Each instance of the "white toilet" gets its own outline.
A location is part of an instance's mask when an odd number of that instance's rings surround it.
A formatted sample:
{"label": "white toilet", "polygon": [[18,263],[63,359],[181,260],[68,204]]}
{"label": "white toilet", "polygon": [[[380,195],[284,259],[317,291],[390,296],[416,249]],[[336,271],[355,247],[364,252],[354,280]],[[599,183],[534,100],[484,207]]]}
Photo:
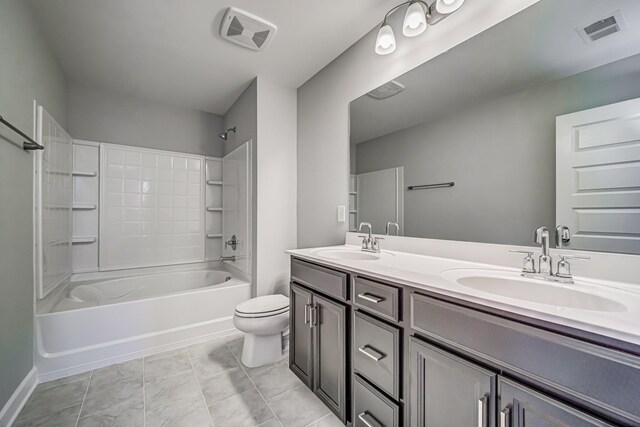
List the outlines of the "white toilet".
{"label": "white toilet", "polygon": [[244,345],[242,352],[242,363],[249,367],[255,367],[265,365],[282,359],[283,353],[283,334],[287,331],[289,324],[289,298],[278,294],[258,297],[242,302],[236,307],[233,321],[237,329],[245,333]]}

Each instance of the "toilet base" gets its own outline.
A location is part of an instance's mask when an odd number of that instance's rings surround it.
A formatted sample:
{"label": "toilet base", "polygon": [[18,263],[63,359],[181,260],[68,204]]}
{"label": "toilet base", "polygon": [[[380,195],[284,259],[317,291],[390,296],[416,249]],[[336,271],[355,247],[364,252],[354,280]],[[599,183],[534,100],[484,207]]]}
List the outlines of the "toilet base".
{"label": "toilet base", "polygon": [[244,342],[241,359],[244,365],[251,368],[266,365],[281,360],[283,356],[282,345],[282,333],[270,335],[256,335],[245,333]]}

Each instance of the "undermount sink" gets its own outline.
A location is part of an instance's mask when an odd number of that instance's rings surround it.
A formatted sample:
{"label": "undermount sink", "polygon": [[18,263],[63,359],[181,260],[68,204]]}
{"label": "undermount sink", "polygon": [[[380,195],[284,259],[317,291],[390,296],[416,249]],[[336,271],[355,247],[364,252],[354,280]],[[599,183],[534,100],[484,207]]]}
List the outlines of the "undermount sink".
{"label": "undermount sink", "polygon": [[314,255],[326,258],[333,259],[342,260],[365,261],[372,261],[377,260],[380,258],[379,254],[365,252],[361,251],[354,250],[328,249],[324,249],[322,250],[314,251]]}
{"label": "undermount sink", "polygon": [[455,269],[442,272],[443,277],[465,287],[486,293],[514,299],[564,308],[606,312],[622,312],[627,311],[627,307],[619,302],[602,296],[576,289],[576,285],[569,285],[522,277],[519,273],[508,271],[500,271],[476,269]]}

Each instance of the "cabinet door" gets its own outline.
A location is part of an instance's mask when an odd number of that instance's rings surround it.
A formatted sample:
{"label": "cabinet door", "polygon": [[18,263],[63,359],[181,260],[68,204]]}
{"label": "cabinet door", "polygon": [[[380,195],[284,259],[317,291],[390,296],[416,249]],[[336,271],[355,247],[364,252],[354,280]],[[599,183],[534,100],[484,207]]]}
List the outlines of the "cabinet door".
{"label": "cabinet door", "polygon": [[312,293],[299,286],[292,284],[290,295],[290,337],[289,354],[290,368],[307,386],[311,387],[313,361],[312,346],[312,332],[310,322],[310,309],[312,301]]}
{"label": "cabinet door", "polygon": [[313,389],[317,396],[322,400],[344,421],[346,417],[346,353],[347,349],[346,330],[347,308],[343,304],[335,303],[314,293],[313,298],[312,327],[314,334],[314,382]]}
{"label": "cabinet door", "polygon": [[499,427],[578,427],[611,426],[561,402],[509,380],[500,378],[499,383],[500,406],[499,421]]}
{"label": "cabinet door", "polygon": [[496,374],[472,363],[457,357],[445,351],[411,338],[410,347],[410,415],[412,427],[454,426],[459,427],[487,427],[495,424],[494,408],[493,390],[495,388]]}

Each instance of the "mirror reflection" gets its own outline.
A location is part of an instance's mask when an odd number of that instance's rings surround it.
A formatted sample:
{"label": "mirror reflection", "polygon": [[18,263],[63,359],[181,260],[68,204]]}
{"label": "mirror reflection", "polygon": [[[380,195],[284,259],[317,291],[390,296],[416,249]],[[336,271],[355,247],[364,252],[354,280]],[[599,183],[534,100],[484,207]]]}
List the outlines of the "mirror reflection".
{"label": "mirror reflection", "polygon": [[350,106],[350,231],[356,231],[360,222],[371,222],[374,233],[451,240],[532,246],[535,228],[545,226],[555,235],[557,245],[574,249],[631,253],[640,253],[640,2],[624,1],[544,0],[436,58],[354,100]]}

